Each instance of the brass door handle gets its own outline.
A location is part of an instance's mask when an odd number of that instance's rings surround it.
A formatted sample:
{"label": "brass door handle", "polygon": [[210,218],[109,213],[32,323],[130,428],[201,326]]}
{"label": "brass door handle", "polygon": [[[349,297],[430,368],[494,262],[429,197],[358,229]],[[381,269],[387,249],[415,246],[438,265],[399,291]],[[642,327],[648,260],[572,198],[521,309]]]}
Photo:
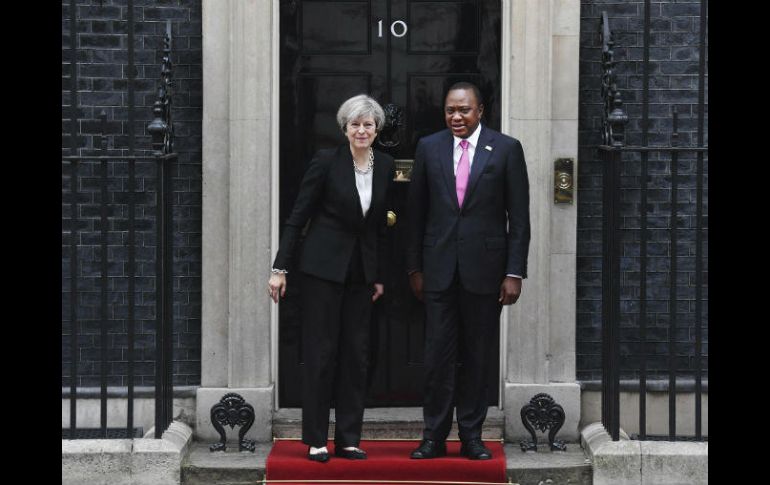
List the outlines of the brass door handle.
{"label": "brass door handle", "polygon": [[397,217],[395,212],[391,211],[387,211],[387,227],[391,227],[395,225],[397,221]]}

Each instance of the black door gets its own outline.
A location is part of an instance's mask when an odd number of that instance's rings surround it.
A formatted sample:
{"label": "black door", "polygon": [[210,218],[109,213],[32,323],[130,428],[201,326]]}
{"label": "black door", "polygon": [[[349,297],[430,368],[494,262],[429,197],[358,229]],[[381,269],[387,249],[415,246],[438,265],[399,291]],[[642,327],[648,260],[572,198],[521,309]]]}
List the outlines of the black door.
{"label": "black door", "polygon": [[[393,155],[406,174],[419,138],[445,128],[442,111],[444,91],[456,81],[470,81],[480,87],[485,103],[484,125],[500,129],[500,0],[425,1],[421,0],[282,0],[280,34],[280,218],[283,223],[290,213],[304,172],[315,150],[346,142],[336,123],[336,112],[342,102],[355,94],[366,93],[378,100],[389,111],[400,114],[397,128],[381,133],[374,146]],[[389,273],[384,297],[376,304],[373,318],[368,406],[421,406],[423,393],[424,309],[410,292],[403,260],[405,237],[403,224],[397,223],[389,229]],[[301,406],[301,346],[309,344],[301,340],[297,285],[289,274],[287,296],[281,303],[279,327],[279,406],[294,407]],[[400,222],[407,216],[406,196],[409,177],[396,182],[391,205]],[[494,371],[489,383],[489,405],[498,404],[499,353],[497,344],[489,354]]]}

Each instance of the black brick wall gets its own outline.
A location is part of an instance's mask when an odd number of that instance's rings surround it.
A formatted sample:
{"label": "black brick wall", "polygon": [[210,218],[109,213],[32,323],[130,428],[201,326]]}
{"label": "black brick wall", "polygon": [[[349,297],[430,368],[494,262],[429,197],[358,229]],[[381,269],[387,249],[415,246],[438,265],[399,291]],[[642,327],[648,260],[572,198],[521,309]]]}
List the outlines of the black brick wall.
{"label": "black brick wall", "polygon": [[[134,0],[135,94],[135,146],[137,155],[147,155],[151,147],[146,127],[152,118],[152,109],[160,76],[163,37],[167,19],[171,20],[173,77],[176,83],[172,100],[175,132],[175,149],[179,157],[173,182],[174,224],[174,385],[200,385],[201,311],[201,179],[202,89],[201,0]],[[80,156],[97,154],[101,125],[98,116],[103,109],[106,113],[107,155],[124,155],[128,154],[128,31],[127,0],[78,0],[76,8],[77,30],[77,144]],[[95,386],[99,384],[100,361],[101,189],[101,168],[98,163],[85,161],[79,164],[78,280],[79,302],[77,306],[80,334],[77,352],[78,386]],[[136,215],[135,373],[137,386],[154,385],[155,333],[155,165],[150,160],[136,163],[137,202]],[[128,260],[127,162],[109,162],[108,313],[108,334],[109,386],[125,386],[127,370]],[[70,386],[70,216],[70,164],[62,163],[62,386]],[[71,137],[70,23],[72,14],[69,0],[62,2],[62,154],[70,155]]]}
{"label": "black brick wall", "polygon": [[[602,168],[595,146],[601,142],[602,101],[600,88],[601,64],[601,42],[598,33],[602,10],[607,12],[616,43],[617,81],[630,120],[626,127],[628,145],[642,145],[642,110],[644,1],[623,1],[581,0],[578,203],[577,291],[577,366],[579,380],[601,379]],[[648,145],[669,145],[672,128],[672,107],[676,104],[679,114],[679,146],[697,146],[699,33],[700,29],[700,0],[651,2],[651,16]],[[649,377],[662,376],[668,368],[670,257],[671,166],[669,155],[652,154],[649,159],[647,181],[648,236],[647,257],[647,343]],[[621,179],[622,250],[621,255],[621,379],[637,377],[639,362],[639,259],[641,230],[639,221],[641,174],[638,154],[624,155]],[[695,155],[680,156],[678,164],[677,246],[676,365],[680,375],[693,377],[695,329]],[[707,280],[708,156],[705,156],[703,226],[704,284]],[[708,347],[708,307],[703,302],[703,370],[706,377]],[[705,128],[708,123],[706,82]],[[703,298],[708,299],[707,285],[703,284]],[[709,144],[706,130],[703,144]]]}

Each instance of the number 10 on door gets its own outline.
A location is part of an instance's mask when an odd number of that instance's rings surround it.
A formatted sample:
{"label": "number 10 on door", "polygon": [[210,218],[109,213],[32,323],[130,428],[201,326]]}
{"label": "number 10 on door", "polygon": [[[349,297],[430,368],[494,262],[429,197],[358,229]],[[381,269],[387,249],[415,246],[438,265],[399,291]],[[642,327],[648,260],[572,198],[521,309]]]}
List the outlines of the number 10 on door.
{"label": "number 10 on door", "polygon": [[[408,29],[407,25],[404,21],[398,20],[391,23],[390,27],[390,31],[393,36],[398,38],[402,37],[406,34]],[[383,20],[378,20],[378,37],[383,37]],[[397,33],[397,28],[401,32]]]}

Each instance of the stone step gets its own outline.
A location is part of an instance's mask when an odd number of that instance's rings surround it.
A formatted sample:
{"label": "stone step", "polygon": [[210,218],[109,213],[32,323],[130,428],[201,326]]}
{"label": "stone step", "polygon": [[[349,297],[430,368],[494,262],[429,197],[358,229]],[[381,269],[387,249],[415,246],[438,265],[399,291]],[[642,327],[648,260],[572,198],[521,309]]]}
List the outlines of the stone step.
{"label": "stone step", "polygon": [[264,480],[266,459],[274,443],[258,443],[254,452],[239,452],[237,443],[228,443],[226,451],[212,452],[209,449],[210,442],[195,442],[190,446],[190,451],[182,463],[181,470],[181,484],[186,485],[254,485]]}
{"label": "stone step", "polygon": [[[237,444],[229,444],[226,452],[209,452],[209,443],[194,442],[181,467],[181,485],[259,485],[264,480],[266,459],[272,447],[272,443],[258,443],[254,453],[246,452],[238,452]],[[538,452],[522,452],[518,444],[506,443],[504,447],[506,458],[507,476],[511,483],[522,485],[592,485],[592,470],[590,462],[579,443],[568,443],[566,452],[551,452],[545,447],[541,446]]]}
{"label": "stone step", "polygon": [[[210,452],[208,447],[211,443],[195,442],[182,466],[181,475],[183,485],[256,485],[264,479],[266,458],[272,447],[272,443],[258,443],[255,453],[238,452],[237,443],[228,443],[227,452]],[[591,465],[579,443],[569,443],[567,452],[550,452],[540,436],[539,451],[523,453],[517,443],[506,443],[504,447],[508,479],[521,485],[565,484],[576,485],[589,485],[593,482]],[[364,416],[362,439],[407,439],[418,440],[422,438],[423,421],[421,408],[366,408]],[[273,434],[275,438],[288,438],[297,439],[301,437],[301,409],[280,409],[273,413]],[[489,407],[482,434],[484,440],[502,439],[504,431],[504,413],[496,407]],[[334,415],[333,410],[330,419],[330,439],[334,436]],[[457,439],[456,422],[448,439]]]}
{"label": "stone step", "polygon": [[522,452],[519,443],[505,443],[504,450],[506,457],[506,475],[511,482],[523,485],[593,485],[593,476],[591,462],[588,456],[581,447],[580,443],[567,443],[567,451],[561,451],[551,452],[546,444],[538,443],[538,452]]}
{"label": "stone step", "polygon": [[[416,407],[407,408],[365,408],[362,435],[362,439],[421,439],[423,431],[423,419],[422,408]],[[273,436],[277,438],[301,438],[301,409],[293,408],[279,409],[273,413]],[[502,439],[504,431],[504,414],[498,407],[489,407],[482,431],[482,438],[488,440]],[[334,413],[332,409],[330,420],[329,438],[333,440],[334,432]],[[456,419],[448,439],[458,439]]]}
{"label": "stone step", "polygon": [[[183,463],[181,471],[181,485],[256,485],[261,483],[265,475],[265,464],[273,443],[259,443],[254,453],[237,451],[237,444],[230,445],[226,452],[209,452],[209,443],[196,442],[191,446],[191,450]],[[592,470],[590,462],[578,443],[569,443],[567,452],[551,452],[546,449],[536,452],[523,453],[517,444],[507,443],[504,448],[506,459],[507,476],[512,483],[522,485],[592,485]]]}

